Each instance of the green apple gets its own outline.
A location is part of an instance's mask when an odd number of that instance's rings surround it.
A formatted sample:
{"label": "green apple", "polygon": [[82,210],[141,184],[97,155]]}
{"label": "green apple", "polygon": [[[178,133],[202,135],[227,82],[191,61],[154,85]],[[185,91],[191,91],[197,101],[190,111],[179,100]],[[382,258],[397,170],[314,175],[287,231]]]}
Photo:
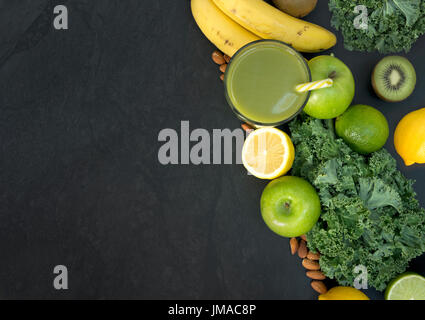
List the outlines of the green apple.
{"label": "green apple", "polygon": [[271,230],[280,235],[286,237],[296,237],[304,234],[310,231],[319,218],[321,211],[319,196],[311,184],[302,178],[291,176],[285,176],[270,182],[263,191],[261,198],[261,211],[264,221]]}
{"label": "green apple", "polygon": [[329,78],[333,80],[333,83],[332,87],[313,90],[309,99],[304,109],[305,113],[315,118],[322,119],[330,119],[335,118],[342,114],[350,106],[355,94],[355,82],[352,74],[349,68],[340,60],[332,56],[323,55],[314,58],[308,62],[310,68],[313,81],[321,80]]}

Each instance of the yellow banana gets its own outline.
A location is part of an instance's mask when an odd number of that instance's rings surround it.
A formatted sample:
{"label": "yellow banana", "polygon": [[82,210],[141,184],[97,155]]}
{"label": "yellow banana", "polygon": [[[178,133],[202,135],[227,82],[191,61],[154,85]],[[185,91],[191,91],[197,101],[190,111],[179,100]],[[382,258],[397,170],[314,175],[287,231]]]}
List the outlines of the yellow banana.
{"label": "yellow banana", "polygon": [[326,29],[314,24],[298,19],[286,14],[272,6],[262,0],[213,0],[216,5],[226,14],[242,26],[262,38],[279,40],[289,44],[299,51],[304,52],[319,52],[333,47],[336,43],[336,36]]}
{"label": "yellow banana", "polygon": [[201,30],[212,43],[223,52],[229,56],[233,56],[235,52],[245,45],[253,41],[261,39],[239,25],[226,15],[210,0],[191,0],[191,7],[194,18]]}

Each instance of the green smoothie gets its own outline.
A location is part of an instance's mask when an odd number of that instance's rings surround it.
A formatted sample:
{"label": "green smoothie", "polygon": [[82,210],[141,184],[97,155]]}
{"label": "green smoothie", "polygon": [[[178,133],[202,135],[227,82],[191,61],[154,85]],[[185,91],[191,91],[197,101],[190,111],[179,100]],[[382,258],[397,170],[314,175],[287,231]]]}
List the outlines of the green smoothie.
{"label": "green smoothie", "polygon": [[226,71],[225,80],[226,96],[229,103],[238,116],[243,120],[258,126],[277,125],[289,120],[301,110],[307,101],[309,93],[297,93],[294,88],[299,84],[309,82],[311,78],[307,63],[301,55],[289,46],[279,41],[267,40],[260,40],[252,43],[241,49],[233,58]]}

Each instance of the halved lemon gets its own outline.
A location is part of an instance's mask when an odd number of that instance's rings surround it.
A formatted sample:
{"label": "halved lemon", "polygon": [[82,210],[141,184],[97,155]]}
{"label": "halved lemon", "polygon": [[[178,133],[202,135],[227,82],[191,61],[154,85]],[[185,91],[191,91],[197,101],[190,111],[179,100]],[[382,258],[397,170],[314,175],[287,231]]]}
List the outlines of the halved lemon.
{"label": "halved lemon", "polygon": [[295,153],[294,146],[289,136],[284,132],[275,128],[261,128],[250,133],[245,142],[242,151],[242,161],[246,169],[253,175],[261,179],[274,179],[283,175],[289,171],[293,165]]}

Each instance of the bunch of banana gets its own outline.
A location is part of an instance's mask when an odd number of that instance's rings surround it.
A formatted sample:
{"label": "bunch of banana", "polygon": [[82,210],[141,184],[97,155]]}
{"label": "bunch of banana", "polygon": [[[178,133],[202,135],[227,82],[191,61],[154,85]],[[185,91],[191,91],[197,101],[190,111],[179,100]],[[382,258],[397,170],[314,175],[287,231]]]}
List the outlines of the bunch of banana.
{"label": "bunch of banana", "polygon": [[272,6],[262,0],[191,0],[191,6],[193,15],[198,25],[207,38],[212,42],[223,52],[232,57],[236,51],[245,45],[253,41],[261,39],[273,39],[282,41],[289,44],[299,51],[304,52],[319,52],[333,47],[336,43],[336,38],[333,33],[317,25],[298,19],[286,14]]}
{"label": "bunch of banana", "polygon": [[259,40],[260,38],[242,27],[222,12],[213,2],[213,0],[191,0],[191,7],[194,18],[201,30],[205,35],[217,48],[231,57],[238,50],[245,45],[253,41]]}

